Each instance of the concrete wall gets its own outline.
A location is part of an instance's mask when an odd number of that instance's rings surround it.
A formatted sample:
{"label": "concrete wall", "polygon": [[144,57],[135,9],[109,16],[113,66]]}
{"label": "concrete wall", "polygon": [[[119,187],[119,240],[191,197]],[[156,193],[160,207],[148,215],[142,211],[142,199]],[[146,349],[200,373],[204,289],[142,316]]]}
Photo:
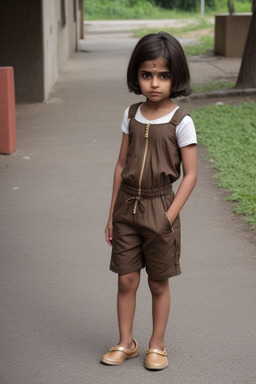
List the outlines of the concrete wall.
{"label": "concrete wall", "polygon": [[43,0],[42,6],[43,14],[48,16],[44,17],[43,24],[43,55],[44,77],[44,99],[46,99],[51,89],[59,74],[58,45],[58,31],[60,28],[60,5],[56,1],[52,0]]}
{"label": "concrete wall", "polygon": [[[0,0],[0,66],[10,66],[14,67],[16,101],[21,102],[39,102],[44,100],[48,97],[49,93],[58,77],[60,71],[67,61],[71,53],[77,51],[78,41],[78,28],[75,19],[80,23],[74,11],[79,9],[79,0]],[[61,4],[65,5],[66,22],[63,26],[61,14]]]}
{"label": "concrete wall", "polygon": [[43,63],[44,71],[44,99],[46,99],[59,75],[59,72],[63,67],[67,61],[71,53],[77,51],[77,27],[74,18],[74,13],[77,9],[77,0],[65,0],[63,1],[65,8],[65,25],[62,25],[61,10],[61,0],[42,0],[43,26],[43,51],[44,65]]}
{"label": "concrete wall", "polygon": [[251,22],[252,14],[238,14],[230,15],[224,14],[220,14],[215,16],[215,55],[230,57],[242,57],[249,28]]}

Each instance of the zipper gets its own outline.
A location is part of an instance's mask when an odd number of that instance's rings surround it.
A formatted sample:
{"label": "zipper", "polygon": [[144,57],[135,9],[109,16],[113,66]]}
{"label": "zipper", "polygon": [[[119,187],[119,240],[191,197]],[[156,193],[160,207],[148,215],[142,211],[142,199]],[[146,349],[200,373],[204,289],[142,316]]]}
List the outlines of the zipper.
{"label": "zipper", "polygon": [[148,142],[149,134],[150,124],[148,123],[145,128],[145,132],[144,136],[145,140],[145,146],[144,151],[143,158],[140,175],[139,179],[138,192],[138,200],[137,198],[135,201],[133,212],[134,216],[136,214],[138,201],[141,197],[141,189],[142,179],[144,171],[145,165],[148,149]]}

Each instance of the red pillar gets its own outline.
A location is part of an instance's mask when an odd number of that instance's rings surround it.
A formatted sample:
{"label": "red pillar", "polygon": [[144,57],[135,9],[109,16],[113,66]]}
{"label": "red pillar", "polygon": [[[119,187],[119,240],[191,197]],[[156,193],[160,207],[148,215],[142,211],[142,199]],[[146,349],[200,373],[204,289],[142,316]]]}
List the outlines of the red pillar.
{"label": "red pillar", "polygon": [[14,76],[13,67],[0,67],[0,154],[10,154],[14,152],[16,148],[16,129],[15,106]]}

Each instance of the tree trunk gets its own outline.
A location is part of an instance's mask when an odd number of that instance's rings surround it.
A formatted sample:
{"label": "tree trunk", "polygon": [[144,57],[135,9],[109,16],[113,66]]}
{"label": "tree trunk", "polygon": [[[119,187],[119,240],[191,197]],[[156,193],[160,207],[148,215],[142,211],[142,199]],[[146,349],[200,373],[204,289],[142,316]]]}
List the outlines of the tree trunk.
{"label": "tree trunk", "polygon": [[247,38],[243,55],[240,69],[238,77],[235,88],[256,88],[256,9],[254,6],[254,10]]}

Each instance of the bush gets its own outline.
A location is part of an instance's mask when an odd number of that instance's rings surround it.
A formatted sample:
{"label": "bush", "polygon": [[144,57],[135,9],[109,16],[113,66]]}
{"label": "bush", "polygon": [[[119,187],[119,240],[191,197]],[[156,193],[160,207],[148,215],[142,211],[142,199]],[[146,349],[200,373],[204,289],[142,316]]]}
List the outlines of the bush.
{"label": "bush", "polygon": [[[168,9],[175,9],[183,11],[199,11],[200,5],[200,0],[154,0],[156,1],[150,0],[156,5],[163,8]],[[221,0],[206,0],[205,3],[205,8],[208,10],[222,10],[228,12],[228,1],[224,2]],[[238,12],[249,12],[251,7],[251,0],[240,0],[234,1],[235,11]]]}
{"label": "bush", "polygon": [[155,0],[155,5],[156,5],[163,8],[168,9],[173,9],[175,6],[175,0]]}
{"label": "bush", "polygon": [[[188,16],[193,18],[192,12],[195,11],[199,12],[200,2],[199,0],[124,0],[84,0],[84,16],[86,20],[105,20],[128,19],[167,19]],[[228,8],[227,3],[220,0],[207,0],[205,3],[207,13],[210,14],[218,12],[228,12]],[[235,8],[236,12],[251,12],[251,0],[235,0]]]}
{"label": "bush", "polygon": [[[199,9],[200,3],[198,0],[155,0],[155,4],[158,6],[168,9],[173,9],[175,8],[179,10],[186,11],[196,11]],[[207,7],[210,9],[214,9],[218,0],[208,0],[207,3]]]}
{"label": "bush", "polygon": [[175,0],[175,7],[178,9],[188,11],[196,11],[198,6],[199,6],[199,2],[196,0]]}
{"label": "bush", "polygon": [[140,19],[146,16],[151,14],[153,6],[151,2],[146,0],[109,0],[84,0],[84,8],[86,19],[114,19]]}

